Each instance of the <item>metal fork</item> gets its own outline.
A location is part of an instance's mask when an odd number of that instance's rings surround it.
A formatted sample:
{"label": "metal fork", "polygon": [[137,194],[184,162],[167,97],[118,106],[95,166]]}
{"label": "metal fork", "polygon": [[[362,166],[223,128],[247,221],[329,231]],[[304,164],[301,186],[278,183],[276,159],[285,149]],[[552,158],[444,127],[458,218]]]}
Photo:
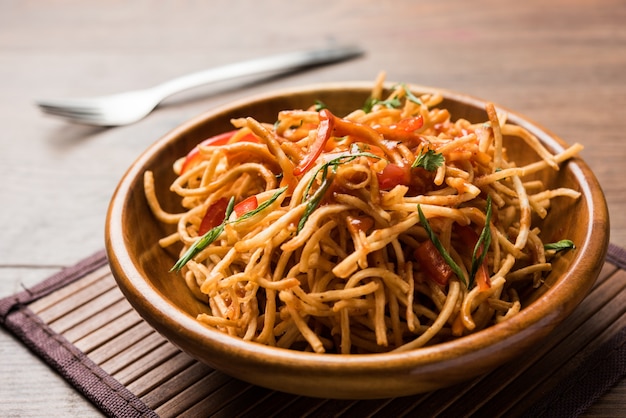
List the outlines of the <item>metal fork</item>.
{"label": "metal fork", "polygon": [[100,126],[119,126],[133,123],[145,117],[164,99],[174,94],[194,87],[240,77],[277,72],[285,72],[297,69],[346,60],[364,54],[360,48],[353,46],[336,46],[327,48],[276,55],[222,66],[182,76],[147,89],[137,90],[111,95],[88,98],[76,98],[41,100],[36,102],[43,112],[77,123]]}

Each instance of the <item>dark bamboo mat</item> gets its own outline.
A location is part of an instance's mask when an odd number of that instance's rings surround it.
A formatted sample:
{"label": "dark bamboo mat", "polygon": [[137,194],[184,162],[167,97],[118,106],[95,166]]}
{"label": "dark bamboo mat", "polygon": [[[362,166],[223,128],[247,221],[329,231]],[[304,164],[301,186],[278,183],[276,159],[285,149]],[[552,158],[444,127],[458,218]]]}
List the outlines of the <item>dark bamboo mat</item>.
{"label": "dark bamboo mat", "polygon": [[[626,251],[611,244],[604,267],[593,290],[569,318],[544,341],[521,357],[483,376],[456,386],[425,394],[401,398],[358,401],[322,399],[291,395],[255,386],[230,377],[196,361],[180,351],[149,327],[130,306],[117,287],[108,267],[103,251],[29,289],[0,301],[0,323],[109,416],[224,416],[317,416],[470,416],[575,416],[581,414],[626,373]],[[625,400],[620,410],[626,412]]]}

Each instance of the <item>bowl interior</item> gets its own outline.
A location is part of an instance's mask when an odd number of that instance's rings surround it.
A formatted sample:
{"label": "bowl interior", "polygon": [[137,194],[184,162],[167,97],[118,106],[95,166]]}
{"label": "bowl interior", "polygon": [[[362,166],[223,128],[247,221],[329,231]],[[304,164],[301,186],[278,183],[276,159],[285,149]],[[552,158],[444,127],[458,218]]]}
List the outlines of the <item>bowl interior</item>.
{"label": "bowl interior", "polygon": [[[110,207],[107,222],[107,248],[113,273],[130,302],[147,321],[173,342],[194,356],[238,377],[245,378],[237,365],[217,364],[229,356],[246,357],[241,363],[250,365],[256,361],[291,368],[312,360],[309,353],[287,353],[283,350],[246,344],[195,324],[195,316],[204,310],[204,306],[193,297],[180,277],[168,271],[178,258],[178,248],[162,249],[157,241],[172,232],[174,227],[163,225],[153,217],[144,197],[143,174],[147,169],[154,172],[157,196],[164,209],[173,212],[181,211],[177,197],[168,189],[175,176],[172,169],[173,162],[209,136],[232,129],[230,118],[252,116],[262,122],[274,123],[279,110],[307,108],[317,100],[324,102],[335,115],[343,115],[363,105],[372,90],[369,82],[338,85],[326,85],[281,92],[251,99],[208,112],[172,131],[147,150],[131,167],[119,185]],[[602,192],[594,176],[582,160],[575,158],[558,171],[546,170],[537,175],[550,187],[568,187],[582,192],[582,198],[575,202],[569,199],[556,199],[547,217],[539,223],[545,243],[567,238],[575,242],[578,249],[564,254],[557,261],[543,286],[524,295],[525,308],[520,315],[502,324],[436,348],[421,349],[402,356],[382,355],[391,369],[407,375],[415,372],[415,367],[434,361],[440,370],[467,352],[479,358],[490,351],[493,360],[480,359],[476,367],[450,374],[450,379],[423,385],[409,379],[401,388],[396,384],[391,389],[396,394],[407,394],[437,388],[439,384],[448,385],[485,371],[510,358],[517,350],[505,353],[499,350],[507,347],[503,341],[517,334],[518,346],[525,347],[544,336],[578,304],[590,289],[600,269],[608,243],[608,216]],[[484,102],[467,96],[444,91],[445,101],[440,105],[450,110],[453,119],[464,118],[474,122],[487,121]],[[352,363],[374,377],[384,366],[377,362],[357,356],[347,362],[327,359],[338,355],[324,355],[321,368],[332,377],[332,371],[342,369],[345,374]],[[566,145],[559,139],[513,112],[509,112],[509,121],[522,126],[534,133],[550,150],[559,153]],[[505,138],[508,155],[520,165],[537,159],[533,151],[522,141]],[[274,388],[327,397],[327,391],[310,388],[320,384],[316,379],[307,385],[297,380]],[[386,394],[370,385],[357,385],[338,395],[342,397],[380,397]],[[216,344],[230,344],[230,349],[206,348]],[[415,92],[431,92],[428,88],[413,86]],[[267,383],[252,376],[247,379],[259,384]],[[198,348],[198,340],[208,346]],[[214,357],[206,359],[208,352]],[[576,222],[567,221],[575,217]]]}

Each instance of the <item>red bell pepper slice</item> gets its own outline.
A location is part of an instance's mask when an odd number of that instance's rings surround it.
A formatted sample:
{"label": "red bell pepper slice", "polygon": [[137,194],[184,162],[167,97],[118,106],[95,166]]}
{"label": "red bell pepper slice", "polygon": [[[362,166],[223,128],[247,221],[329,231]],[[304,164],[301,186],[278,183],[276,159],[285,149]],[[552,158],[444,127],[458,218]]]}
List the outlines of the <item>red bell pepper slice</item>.
{"label": "red bell pepper slice", "polygon": [[403,119],[399,121],[395,124],[389,126],[389,129],[402,131],[407,133],[411,133],[423,127],[424,121],[421,115],[410,117]]}
{"label": "red bell pepper slice", "polygon": [[486,262],[486,258],[481,264],[478,269],[475,276],[475,282],[478,287],[480,291],[484,291],[490,289],[491,287],[490,279]]}
{"label": "red bell pepper slice", "polygon": [[[469,226],[465,226],[457,225],[456,231],[466,247],[473,251],[479,239],[479,235]],[[474,280],[481,291],[488,290],[491,286],[488,271],[487,259],[486,256],[476,272]],[[480,257],[485,247],[481,244],[477,250],[476,257]]]}
{"label": "red bell pepper slice", "polygon": [[317,129],[317,133],[315,141],[311,145],[307,154],[294,169],[293,174],[296,176],[302,175],[312,167],[322,152],[326,144],[332,135],[334,126],[334,117],[328,109],[322,109],[319,113],[319,117],[320,121]]}
{"label": "red bell pepper slice", "polygon": [[421,115],[415,116],[403,119],[394,124],[388,126],[378,125],[372,127],[387,140],[401,142],[410,147],[416,146],[423,141],[422,136],[415,132],[423,126],[424,121]]}
{"label": "red bell pepper slice", "polygon": [[250,196],[237,204],[234,208],[234,211],[237,217],[239,217],[248,212],[252,211],[258,207],[258,200],[255,194],[254,196]]}
{"label": "red bell pepper slice", "polygon": [[432,280],[436,283],[442,286],[447,285],[450,277],[452,276],[453,272],[452,268],[448,265],[431,240],[426,240],[416,248],[414,255],[428,278]]}
{"label": "red bell pepper slice", "polygon": [[[187,154],[186,158],[181,167],[181,174],[185,173],[190,168],[196,164],[200,159],[200,146],[215,146],[228,144],[231,139],[239,130],[233,130],[231,131],[216,135],[203,141],[195,147]],[[239,142],[258,142],[258,139],[251,132],[239,139]]]}
{"label": "red bell pepper slice", "polygon": [[393,163],[388,163],[385,167],[381,173],[377,173],[378,182],[380,190],[389,190],[393,189],[396,185],[410,185],[410,166],[402,167],[398,165]]}
{"label": "red bell pepper slice", "polygon": [[199,235],[204,235],[205,233],[221,224],[224,221],[227,207],[228,205],[228,199],[224,198],[221,198],[208,207],[206,212],[201,222],[198,232]]}
{"label": "red bell pepper slice", "polygon": [[[206,212],[201,222],[198,232],[199,235],[203,235],[210,230],[220,225],[224,221],[227,207],[228,205],[228,199],[224,198],[221,198],[208,207]],[[253,195],[238,203],[233,210],[238,217],[257,208],[258,206],[258,201],[257,196]]]}

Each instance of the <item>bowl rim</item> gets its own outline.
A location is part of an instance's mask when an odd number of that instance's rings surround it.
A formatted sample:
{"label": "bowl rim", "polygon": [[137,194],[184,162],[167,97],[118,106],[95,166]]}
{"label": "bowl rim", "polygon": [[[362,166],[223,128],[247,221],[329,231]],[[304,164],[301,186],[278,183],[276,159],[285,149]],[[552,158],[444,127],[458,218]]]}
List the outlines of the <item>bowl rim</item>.
{"label": "bowl rim", "polygon": [[[548,309],[551,305],[537,302],[557,297],[561,300],[572,295],[569,290],[574,284],[572,278],[585,272],[594,278],[587,278],[585,291],[576,304],[586,295],[595,281],[608,247],[608,210],[602,190],[595,176],[585,162],[578,155],[567,163],[581,187],[581,197],[587,205],[590,216],[584,242],[579,246],[565,277],[535,301],[511,318],[482,330],[450,341],[406,351],[364,354],[319,354],[269,346],[240,339],[206,327],[161,296],[155,288],[141,277],[140,270],[124,250],[123,216],[125,203],[134,180],[143,173],[144,164],[168,144],[190,129],[204,123],[209,119],[242,106],[283,95],[320,91],[354,89],[371,91],[374,82],[352,81],[348,82],[320,83],[276,90],[237,100],[211,109],[185,122],[167,133],[146,149],[127,170],[116,188],[107,211],[105,233],[105,243],[108,259],[116,281],[133,306],[144,318],[167,315],[179,324],[181,335],[210,344],[217,350],[224,350],[244,356],[252,356],[266,364],[280,368],[291,362],[299,364],[302,369],[332,369],[340,373],[348,373],[356,368],[361,372],[371,370],[405,370],[417,367],[429,367],[461,357],[476,355],[484,349],[495,350],[506,341],[516,340],[522,345],[529,327],[538,326],[547,333],[552,330],[551,324],[560,314],[559,310]],[[529,130],[554,151],[562,151],[566,146],[565,141],[543,127],[518,113],[496,104],[496,109],[506,112],[510,121]],[[406,83],[412,91],[440,93],[447,99],[482,108],[487,101],[450,90]],[[596,254],[596,262],[583,259],[583,254]],[[602,233],[605,239],[588,239]]]}

